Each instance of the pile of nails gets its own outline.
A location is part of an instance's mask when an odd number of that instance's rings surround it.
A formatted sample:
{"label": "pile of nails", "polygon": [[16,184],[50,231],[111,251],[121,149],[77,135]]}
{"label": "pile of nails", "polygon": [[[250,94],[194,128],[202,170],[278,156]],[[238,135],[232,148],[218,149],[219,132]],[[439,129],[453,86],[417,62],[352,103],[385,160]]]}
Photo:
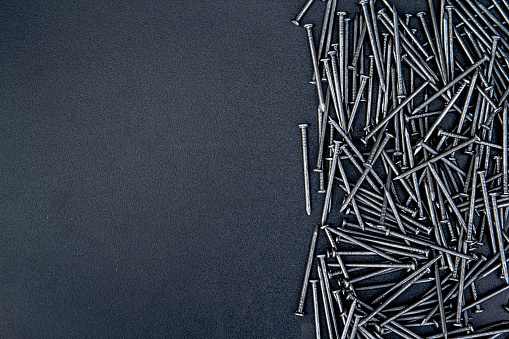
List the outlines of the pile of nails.
{"label": "pile of nails", "polygon": [[[402,14],[386,0],[361,0],[356,15],[339,12],[338,0],[329,0],[325,3],[308,0],[292,22],[307,32],[313,73],[311,84],[316,87],[318,115],[307,122],[316,126],[317,148],[308,158],[308,124],[299,125],[302,131],[306,209],[311,215],[311,193],[308,160],[316,165],[317,197],[323,197],[321,223],[314,228],[296,314],[304,316],[307,294],[313,299],[316,337],[341,338],[508,338],[509,322],[500,321],[474,328],[472,324],[472,314],[482,312],[488,300],[509,293],[508,253],[509,236],[505,230],[509,216],[508,149],[509,41],[509,4],[507,0],[491,0],[491,4],[474,0],[428,0],[427,13]],[[323,21],[319,30],[302,21],[311,6],[323,6]],[[476,290],[487,275],[497,282],[489,290]],[[324,238],[326,249],[318,251],[317,240]]]}

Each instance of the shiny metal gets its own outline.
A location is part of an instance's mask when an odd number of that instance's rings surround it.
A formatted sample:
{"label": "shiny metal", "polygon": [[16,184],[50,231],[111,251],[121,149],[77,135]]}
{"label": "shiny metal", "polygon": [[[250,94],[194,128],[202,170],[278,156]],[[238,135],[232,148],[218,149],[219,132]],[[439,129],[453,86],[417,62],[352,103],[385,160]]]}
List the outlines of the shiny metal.
{"label": "shiny metal", "polygon": [[368,11],[368,0],[361,0],[359,3],[362,7],[363,12],[366,26],[367,26],[368,33],[370,40],[371,45],[375,60],[375,64],[377,69],[378,74],[380,83],[383,91],[386,91],[385,83],[384,85],[383,81],[385,78],[383,66],[380,57],[380,52],[377,45],[372,24],[371,23],[370,13]]}
{"label": "shiny metal", "polygon": [[307,293],[307,289],[309,285],[309,279],[312,267],[318,235],[320,230],[320,226],[316,225],[313,230],[313,231],[308,257],[302,286],[299,300],[297,309],[294,313],[299,316],[304,316],[305,300]]}
{"label": "shiny metal", "polygon": [[[446,68],[446,63],[442,49],[443,44],[442,40],[442,36],[440,33],[439,27],[437,23],[437,19],[434,8],[433,0],[428,0],[428,6],[433,28],[435,41],[437,49],[436,50],[438,54],[438,58],[440,63],[440,68],[443,72],[445,76],[446,82],[449,80],[447,76]],[[442,22],[439,23],[442,24]]]}
{"label": "shiny metal", "polygon": [[331,317],[330,315],[328,302],[327,293],[324,280],[323,272],[319,265],[317,265],[317,271],[319,278],[321,290],[322,300],[325,312],[326,324],[327,326],[329,339],[333,339],[335,338],[331,321]]}
{"label": "shiny metal", "polygon": [[509,286],[509,275],[507,265],[506,258],[503,241],[502,236],[502,227],[501,227],[499,211],[497,203],[497,199],[498,193],[490,193],[491,201],[492,201],[493,217],[498,247],[498,250],[500,254],[500,258],[502,267],[502,274],[505,281]]}
{"label": "shiny metal", "polygon": [[378,131],[382,128],[385,128],[386,124],[397,114],[416,96],[429,84],[429,81],[425,81],[423,84],[412,93],[404,100],[390,113],[377,125],[363,138],[360,139],[364,144],[368,144],[366,140],[368,140]]}
{"label": "shiny metal", "polygon": [[[321,30],[320,38],[318,48],[317,59],[321,59],[324,52],[324,50],[329,51],[324,49],[326,37],[327,35],[328,25],[330,17],[330,14],[332,10],[333,0],[328,0],[322,23]],[[321,78],[314,78],[315,80]]]}
{"label": "shiny metal", "polygon": [[309,177],[308,158],[308,151],[307,134],[307,130],[308,124],[300,124],[299,127],[301,129],[302,143],[303,162],[305,190],[306,207],[306,211],[309,216],[311,213],[311,208],[310,185]]}
{"label": "shiny metal", "polygon": [[[472,294],[474,301],[477,301],[478,299],[478,295],[476,286],[474,280],[471,285],[470,284]],[[484,310],[482,308],[480,304],[479,304],[477,305],[476,306],[476,310],[473,312],[478,313],[482,313]]]}
{"label": "shiny metal", "polygon": [[350,326],[353,318],[357,303],[357,301],[355,298],[352,303],[348,314],[347,319],[344,325],[343,331],[341,337],[341,339],[346,339],[349,329]]}
{"label": "shiny metal", "polygon": [[429,45],[431,49],[440,74],[443,82],[445,85],[447,82],[447,78],[446,80],[445,74],[442,68],[442,64],[441,64],[435,44],[433,43],[433,39],[430,32],[425,18],[426,12],[423,11],[416,14],[419,18],[427,39]]}
{"label": "shiny metal", "polygon": [[[434,123],[428,130],[426,134],[423,139],[423,142],[426,142],[430,137],[434,131],[438,126],[441,122],[445,116],[451,109],[456,101],[459,97],[466,86],[467,84],[468,83],[464,82],[454,95],[441,113],[437,118]],[[415,150],[414,154],[416,154],[420,148],[419,147]]]}
{"label": "shiny metal", "polygon": [[322,271],[323,282],[325,287],[325,290],[327,295],[327,299],[329,307],[330,317],[332,320],[332,326],[334,333],[336,339],[339,335],[336,316],[332,300],[332,295],[329,282],[325,260],[325,254],[317,255],[319,263],[319,267]]}
{"label": "shiny metal", "polygon": [[328,214],[329,208],[331,202],[332,196],[333,185],[335,178],[334,176],[337,165],[339,153],[340,144],[338,141],[334,141],[334,151],[332,163],[331,168],[329,174],[329,178],[326,195],[323,209],[322,214],[321,223],[324,227]]}
{"label": "shiny metal", "polygon": [[330,94],[333,100],[334,110],[335,108],[336,115],[341,124],[346,118],[342,106],[339,105],[339,99],[336,94],[337,94],[336,90],[335,89],[334,79],[331,68],[329,63],[330,59],[328,58],[324,58],[326,59],[321,59],[324,65],[324,69],[326,74],[326,78],[328,83],[328,88],[330,92]]}
{"label": "shiny metal", "polygon": [[509,172],[508,160],[509,162],[508,155],[508,123],[509,125],[508,116],[508,107],[506,103],[503,108],[502,119],[502,123],[503,129],[502,136],[503,134],[502,147],[503,147],[502,152],[502,171],[503,175],[502,178],[502,182],[503,196],[509,196],[509,175],[508,170]]}
{"label": "shiny metal", "polygon": [[485,209],[485,213],[488,226],[489,233],[489,237],[492,253],[497,253],[497,246],[495,238],[496,237],[494,229],[493,222],[490,205],[488,195],[488,191],[486,185],[486,170],[481,170],[476,172],[479,176]]}
{"label": "shiny metal", "polygon": [[385,137],[378,147],[373,147],[372,151],[368,160],[364,165],[365,169],[360,178],[352,189],[350,193],[343,203],[341,209],[340,207],[340,212],[342,212],[346,209],[350,202],[353,197],[367,176],[372,170],[372,167],[375,162],[388,142],[390,138],[394,137],[390,134],[385,132]]}
{"label": "shiny metal", "polygon": [[449,58],[447,62],[448,66],[449,74],[449,79],[454,79],[454,75],[455,63],[454,54],[453,33],[454,35],[453,26],[453,16],[452,12],[455,6],[451,6],[449,5],[444,7],[447,11],[447,15],[448,29],[447,31],[448,35],[448,56]]}
{"label": "shiny metal", "polygon": [[412,115],[422,110],[426,106],[447,91],[453,86],[464,78],[470,73],[478,68],[482,64],[489,60],[489,56],[485,55],[483,57],[464,71],[454,79],[452,80],[438,91],[431,96],[417,107],[413,110]]}
{"label": "shiny metal", "polygon": [[371,319],[386,307],[394,300],[404,292],[426,273],[430,266],[434,264],[438,260],[443,256],[440,254],[421,267],[421,268],[408,277],[406,282],[392,295],[384,302],[378,307],[374,310],[368,315],[363,318],[359,323],[359,327],[363,325]]}
{"label": "shiny metal", "polygon": [[[347,12],[337,12],[339,23],[338,22],[339,30],[339,37],[338,54],[338,58],[339,62],[338,63],[340,78],[340,88],[342,93],[346,92],[344,87],[345,85],[344,79],[345,75],[345,41],[344,20]],[[343,102],[343,97],[338,98]]]}
{"label": "shiny metal", "polygon": [[305,14],[309,9],[314,1],[315,0],[308,0],[305,4],[301,10],[297,15],[294,20],[291,20],[292,23],[297,26],[300,26],[300,21]]}
{"label": "shiny metal", "polygon": [[350,133],[351,127],[352,127],[359,104],[366,85],[366,83],[369,78],[369,76],[363,75],[361,75],[361,83],[351,112],[346,131],[348,133]]}
{"label": "shiny metal", "polygon": [[371,113],[372,109],[373,91],[373,85],[374,57],[373,55],[369,55],[370,64],[369,68],[369,72],[368,77],[369,75],[368,92],[367,102],[366,115],[365,127],[364,130],[366,131],[368,130],[371,124]]}
{"label": "shiny metal", "polygon": [[325,104],[323,96],[323,92],[321,84],[321,76],[319,70],[318,60],[314,43],[313,34],[313,24],[307,24],[303,26],[307,32],[311,55],[313,64],[315,79],[317,80],[315,81],[318,93],[320,108],[323,112],[325,109]]}
{"label": "shiny metal", "polygon": [[310,282],[312,286],[313,302],[314,309],[314,313],[315,331],[316,339],[321,339],[320,320],[319,308],[318,299],[318,290],[317,286],[318,280],[314,279],[309,281]]}

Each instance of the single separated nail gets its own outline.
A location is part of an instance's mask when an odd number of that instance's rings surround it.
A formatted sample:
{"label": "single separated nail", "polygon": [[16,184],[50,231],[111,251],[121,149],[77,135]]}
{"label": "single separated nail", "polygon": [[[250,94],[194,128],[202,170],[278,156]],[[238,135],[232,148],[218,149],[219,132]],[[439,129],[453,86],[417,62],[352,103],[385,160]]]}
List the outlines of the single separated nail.
{"label": "single separated nail", "polygon": [[315,0],[308,0],[303,7],[294,20],[291,20],[292,23],[297,26],[300,26],[300,21],[305,14],[308,10],[314,1]]}
{"label": "single separated nail", "polygon": [[308,151],[307,134],[307,130],[308,124],[300,124],[299,127],[301,129],[302,143],[303,163],[304,175],[305,191],[306,207],[306,211],[309,216],[311,213],[311,208],[310,185],[309,177],[308,158]]}

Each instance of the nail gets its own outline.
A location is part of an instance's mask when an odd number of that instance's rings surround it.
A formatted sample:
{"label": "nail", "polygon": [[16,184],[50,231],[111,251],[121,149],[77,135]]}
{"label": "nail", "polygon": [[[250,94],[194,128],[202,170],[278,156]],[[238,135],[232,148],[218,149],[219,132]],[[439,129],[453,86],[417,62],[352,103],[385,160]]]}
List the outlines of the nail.
{"label": "nail", "polygon": [[348,108],[349,86],[348,65],[349,43],[349,24],[351,20],[350,18],[345,18],[344,21],[344,31],[345,35],[344,44],[344,54],[343,77],[343,82],[344,80],[343,89],[343,97],[345,106],[348,112]]}
{"label": "nail", "polygon": [[416,281],[426,273],[426,269],[428,269],[431,265],[443,256],[440,254],[418,270],[412,274],[412,278],[403,284],[396,292],[377,308],[359,322],[359,326],[362,326],[391,303],[395,299],[410,287]]}
{"label": "nail", "polygon": [[491,55],[489,64],[488,68],[487,77],[488,84],[490,81],[492,76],[493,68],[495,60],[498,44],[498,43],[501,38],[500,36],[496,35],[492,37],[493,43],[492,41],[491,51]]}
{"label": "nail", "polygon": [[358,3],[362,6],[363,13],[369,36],[371,45],[375,60],[375,63],[377,70],[380,82],[382,89],[382,91],[386,91],[385,85],[382,80],[385,79],[383,67],[380,58],[380,52],[378,49],[373,30],[373,26],[371,24],[370,13],[369,15],[367,5],[369,0],[362,0]]}
{"label": "nail", "polygon": [[308,0],[303,7],[294,20],[291,20],[291,21],[294,25],[298,26],[300,25],[300,21],[305,14],[308,10],[312,4],[314,0]]}
{"label": "nail", "polygon": [[476,20],[471,12],[465,8],[461,1],[456,1],[457,4],[461,9],[464,13],[462,13],[459,9],[455,7],[455,11],[460,18],[465,24],[479,40],[481,42],[487,47],[490,47],[491,43],[491,37],[481,24]]}
{"label": "nail", "polygon": [[371,22],[373,29],[373,34],[375,39],[376,49],[378,51],[380,60],[381,62],[381,67],[383,63],[383,57],[380,43],[378,26],[377,21],[377,17],[375,11],[375,0],[369,0],[369,5],[371,17]]}
{"label": "nail", "polygon": [[363,138],[361,138],[361,141],[366,145],[368,140],[379,130],[386,125],[389,121],[391,119],[398,113],[416,96],[429,84],[429,81],[426,81],[418,88],[404,100],[390,113],[377,125]]}
{"label": "nail", "polygon": [[469,106],[475,86],[479,73],[477,69],[470,82],[469,90],[466,97],[461,115],[458,125],[457,130],[456,130],[458,134],[460,134],[469,108]]}
{"label": "nail", "polygon": [[434,8],[433,0],[428,0],[428,6],[431,19],[433,28],[436,45],[438,56],[438,58],[440,62],[440,68],[443,72],[445,76],[445,80],[447,77],[445,70],[446,70],[446,65],[444,56],[442,52],[442,47],[443,45],[439,28],[438,27],[435,13]]}
{"label": "nail", "polygon": [[[474,300],[475,302],[478,298],[478,295],[476,287],[475,282],[471,282],[473,283],[470,285],[472,294]],[[484,311],[479,303],[477,306],[476,304],[476,310],[473,312],[477,313],[481,313]]]}
{"label": "nail", "polygon": [[[344,154],[345,154],[352,164],[357,170],[358,172],[362,174],[364,172],[363,171],[362,167],[358,164],[356,160],[345,145],[343,145],[343,147],[341,149]],[[367,177],[366,179],[369,185],[377,192],[379,191],[378,187],[374,184],[370,177]],[[377,177],[375,176],[374,176],[375,178]]]}
{"label": "nail", "polygon": [[326,323],[328,331],[329,339],[334,339],[334,335],[330,317],[328,301],[327,294],[324,281],[323,273],[318,264],[317,266],[317,270],[319,278],[321,290],[322,298],[326,319]]}
{"label": "nail", "polygon": [[362,75],[361,76],[361,83],[359,88],[359,92],[357,94],[354,105],[350,114],[350,118],[348,123],[347,132],[348,133],[350,133],[351,128],[361,99],[366,83],[369,78],[368,76]]}
{"label": "nail", "polygon": [[295,312],[296,315],[303,316],[304,314],[305,300],[307,292],[308,284],[311,271],[313,262],[314,256],[318,235],[320,228],[318,224],[313,230],[313,233],[307,261],[306,266],[304,278],[300,296],[297,309]]}
{"label": "nail", "polygon": [[367,131],[369,127],[371,124],[371,115],[372,105],[373,89],[374,61],[374,57],[373,55],[369,55],[370,62],[369,71],[368,95],[367,102],[366,117],[366,121],[364,130]]}
{"label": "nail", "polygon": [[503,196],[509,196],[509,180],[508,175],[509,177],[508,170],[509,172],[508,159],[508,122],[509,124],[508,117],[508,109],[507,104],[504,104],[502,119],[503,132],[502,133],[503,137],[502,144],[503,147],[502,154],[503,175],[502,180]]}
{"label": "nail", "polygon": [[[344,27],[345,23],[344,20],[347,13],[345,12],[337,12],[339,22],[338,27],[339,25],[339,67],[341,92],[344,93],[346,88],[344,88],[345,84],[344,80],[345,74],[345,34]],[[339,100],[344,100],[341,96]]]}
{"label": "nail", "polygon": [[[437,118],[433,125],[428,129],[428,131],[423,139],[425,143],[430,137],[434,131],[438,126],[441,122],[445,116],[450,110],[463,91],[467,84],[468,83],[464,82],[451,99],[442,112]],[[416,153],[419,149],[419,146],[415,151]]]}
{"label": "nail", "polygon": [[328,53],[330,57],[332,67],[332,71],[334,80],[334,86],[336,94],[337,104],[339,109],[340,117],[344,120],[339,122],[344,126],[345,126],[346,122],[346,116],[344,110],[344,108],[342,102],[342,93],[341,89],[340,84],[341,83],[338,71],[336,59],[337,53],[336,51],[330,51]]}
{"label": "nail", "polygon": [[499,254],[500,252],[500,257],[502,268],[503,276],[507,284],[509,284],[509,277],[506,259],[502,236],[502,231],[500,221],[499,212],[497,204],[497,197],[498,193],[490,193],[492,203],[495,231],[497,239]]}
{"label": "nail", "polygon": [[331,9],[326,13],[329,17],[326,36],[326,40],[324,48],[323,47],[322,52],[326,51],[325,52],[324,54],[330,50],[332,36],[334,24],[334,15],[337,5],[337,0],[332,0]]}
{"label": "nail", "polygon": [[439,309],[440,311],[440,315],[442,331],[444,338],[448,339],[448,334],[446,320],[446,316],[445,312],[444,307],[441,282],[439,268],[438,269],[438,265],[435,261],[434,268],[434,270],[437,296]]}
{"label": "nail", "polygon": [[[335,0],[328,0],[326,7],[326,8],[323,19],[322,26],[319,43],[318,51],[317,55],[317,59],[321,59],[322,55],[324,51],[325,41],[327,33],[328,25],[332,8],[333,2]],[[315,79],[320,79],[319,77],[315,77]]]}
{"label": "nail", "polygon": [[474,174],[478,172],[479,162],[479,155],[476,151],[473,164],[474,164],[473,169],[471,173],[473,173],[471,181],[472,181],[471,188],[470,203],[468,215],[467,226],[467,237],[466,242],[472,244],[473,242],[472,235],[474,223],[475,201],[476,194],[477,188],[477,176]]}
{"label": "nail", "polygon": [[352,330],[350,338],[352,338],[352,339],[357,337],[358,324],[360,320],[361,316],[360,316],[356,314],[355,317],[354,323],[352,329]]}
{"label": "nail", "polygon": [[344,211],[359,188],[365,179],[367,177],[368,173],[372,171],[372,167],[375,162],[383,149],[384,149],[390,138],[394,137],[390,133],[385,133],[385,136],[379,147],[373,149],[369,159],[364,165],[365,169],[360,178],[352,189],[350,193],[344,202],[340,210],[340,213]]}
{"label": "nail", "polygon": [[321,78],[318,66],[318,61],[314,43],[313,34],[312,30],[313,24],[307,24],[303,26],[307,32],[310,49],[313,65],[315,78],[318,81],[315,81],[318,93],[320,105],[320,109],[323,111],[325,110],[325,106],[321,84]]}
{"label": "nail", "polygon": [[448,189],[445,186],[443,182],[440,178],[438,174],[431,164],[427,164],[430,171],[442,192],[444,196],[449,203],[449,205],[453,211],[456,216],[458,221],[464,230],[467,230],[467,226],[460,212],[449,193]]}
{"label": "nail", "polygon": [[[326,73],[326,76],[330,93],[332,97],[336,115],[341,124],[346,119],[345,116],[344,112],[342,108],[344,106],[340,106],[338,102],[339,100],[335,93],[337,93],[335,89],[334,83],[333,76],[329,63],[330,59],[329,58],[321,59],[321,60],[324,64],[324,68]],[[344,122],[343,125],[344,127]]]}
{"label": "nail", "polygon": [[325,286],[325,290],[327,295],[327,299],[329,307],[330,314],[332,321],[332,325],[334,332],[335,337],[336,339],[339,335],[334,307],[332,301],[332,296],[329,283],[326,266],[325,261],[325,255],[317,255],[317,257],[319,261],[319,266],[321,267],[324,286]]}
{"label": "nail", "polygon": [[365,34],[367,29],[366,23],[364,23],[361,30],[358,41],[357,42],[356,48],[353,55],[352,60],[351,66],[355,68],[356,68],[363,44],[365,38]]}
{"label": "nail", "polygon": [[[341,161],[338,161],[338,168],[340,172],[341,177],[343,180],[345,188],[345,191],[348,195],[350,192],[350,185],[343,167]],[[352,199],[352,205],[353,209],[358,221],[361,228],[363,231],[365,228],[365,226],[356,202],[355,199]],[[343,149],[343,147],[340,148]]]}
{"label": "nail", "polygon": [[[434,71],[421,57],[418,52],[415,48],[410,40],[404,35],[398,35],[404,43],[403,48],[407,54],[419,68],[426,75],[427,79],[434,83],[439,80],[438,76],[434,72]],[[394,38],[396,34],[393,30],[394,26],[390,19],[385,12],[381,10],[378,15],[380,21]]]}
{"label": "nail", "polygon": [[312,286],[313,297],[314,315],[315,329],[316,339],[321,339],[320,322],[318,299],[318,291],[317,286],[318,280],[312,279],[314,280],[310,280],[310,282]]}
{"label": "nail", "polygon": [[414,114],[420,111],[427,105],[432,102],[448,90],[454,85],[463,79],[467,75],[478,68],[478,67],[489,59],[488,55],[484,55],[481,59],[467,69],[458,76],[443,87],[433,95],[426,100],[416,108],[415,108],[411,114]]}
{"label": "nail", "polygon": [[[455,322],[454,324],[459,327],[461,326],[461,321],[462,309],[464,302],[464,296],[465,278],[466,260],[462,258],[461,262],[460,271],[459,284],[457,296],[457,304]],[[468,248],[468,244],[466,241],[462,243],[462,246],[458,246],[458,249],[462,249],[466,255]],[[460,235],[460,239],[462,238]]]}
{"label": "nail", "polygon": [[[505,21],[506,23],[509,22],[509,13],[503,9],[500,5],[497,0],[492,0],[493,5],[495,6]],[[499,25],[502,26],[504,25]]]}
{"label": "nail", "polygon": [[306,211],[309,216],[311,213],[311,209],[310,186],[309,178],[308,159],[308,155],[307,134],[307,130],[308,124],[300,124],[299,127],[301,129],[302,141],[303,162],[304,174],[305,191],[306,203]]}
{"label": "nail", "polygon": [[334,179],[335,169],[336,169],[338,160],[340,144],[338,141],[334,141],[334,154],[330,172],[330,174],[328,183],[322,216],[321,222],[322,226],[325,225],[326,219],[327,219],[328,211],[331,201],[332,195],[332,191]]}
{"label": "nail", "polygon": [[416,14],[419,18],[427,39],[428,45],[429,45],[431,49],[436,63],[443,82],[444,84],[448,82],[444,74],[441,62],[437,50],[430,32],[425,18],[426,12],[420,12]]}
{"label": "nail", "polygon": [[395,180],[399,180],[399,179],[407,176],[429,165],[430,164],[434,163],[441,159],[446,157],[451,154],[463,148],[468,146],[473,143],[479,141],[479,137],[475,136],[475,137],[471,139],[436,156],[410,169],[393,179]]}
{"label": "nail", "polygon": [[464,307],[464,310],[467,310],[479,304],[484,302],[501,293],[509,289],[509,285],[507,285],[493,292],[482,298],[477,300],[470,304]]}
{"label": "nail", "polygon": [[400,261],[399,260],[388,255],[383,252],[378,250],[372,246],[356,239],[341,231],[337,229],[335,229],[328,227],[329,231],[346,239],[356,244],[357,245],[362,247],[379,255],[380,256],[385,258],[391,261],[396,263],[400,263]]}
{"label": "nail", "polygon": [[355,298],[352,302],[347,318],[347,319],[344,325],[343,331],[341,337],[341,339],[346,339],[347,334],[353,318],[354,312],[356,308],[357,301]]}

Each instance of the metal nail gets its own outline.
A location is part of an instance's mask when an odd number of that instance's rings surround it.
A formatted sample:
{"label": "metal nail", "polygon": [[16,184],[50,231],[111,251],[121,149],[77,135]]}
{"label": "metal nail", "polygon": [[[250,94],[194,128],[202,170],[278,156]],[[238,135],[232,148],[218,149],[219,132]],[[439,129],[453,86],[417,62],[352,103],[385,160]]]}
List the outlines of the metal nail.
{"label": "metal nail", "polygon": [[304,314],[305,300],[307,292],[308,284],[313,262],[316,245],[320,228],[318,224],[313,230],[313,233],[307,261],[306,266],[303,282],[297,309],[295,312],[296,315],[303,316]]}
{"label": "metal nail", "polygon": [[302,141],[303,162],[304,174],[305,191],[306,205],[306,211],[309,216],[311,213],[311,209],[310,186],[309,178],[308,159],[308,153],[307,134],[307,130],[308,124],[300,124],[299,127],[301,129]]}
{"label": "metal nail", "polygon": [[308,0],[303,7],[294,20],[291,20],[292,23],[297,26],[300,26],[300,21],[305,14],[308,10],[314,1],[315,0]]}

